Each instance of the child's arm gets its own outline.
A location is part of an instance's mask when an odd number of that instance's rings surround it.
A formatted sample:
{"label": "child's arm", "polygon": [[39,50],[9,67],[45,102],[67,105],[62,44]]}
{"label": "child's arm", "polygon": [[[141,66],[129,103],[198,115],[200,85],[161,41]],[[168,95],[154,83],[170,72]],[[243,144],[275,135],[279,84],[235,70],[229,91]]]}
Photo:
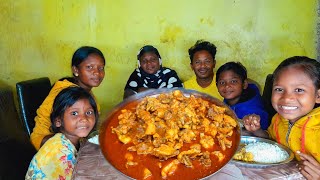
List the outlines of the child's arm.
{"label": "child's arm", "polygon": [[260,122],[260,117],[259,115],[251,114],[252,115],[248,115],[243,118],[244,126],[246,129],[247,130],[253,133],[254,136],[256,136],[264,138],[269,138],[269,136],[267,132],[261,129]]}
{"label": "child's arm", "polygon": [[310,155],[302,153],[299,151],[296,152],[300,155],[301,161],[299,164],[299,169],[302,175],[309,180],[313,179],[318,180],[320,179],[320,163],[318,162]]}

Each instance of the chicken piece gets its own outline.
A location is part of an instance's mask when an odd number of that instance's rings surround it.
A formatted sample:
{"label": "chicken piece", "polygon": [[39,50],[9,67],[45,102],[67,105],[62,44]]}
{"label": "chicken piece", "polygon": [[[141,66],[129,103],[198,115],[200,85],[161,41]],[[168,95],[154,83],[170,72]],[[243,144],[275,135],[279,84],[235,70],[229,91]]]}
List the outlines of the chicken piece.
{"label": "chicken piece", "polygon": [[196,113],[194,109],[187,107],[186,107],[183,112],[185,112],[183,113],[189,117],[195,117],[196,115]]}
{"label": "chicken piece", "polygon": [[171,100],[171,98],[166,94],[161,94],[157,97],[162,104],[169,104]]}
{"label": "chicken piece", "polygon": [[129,168],[129,166],[135,166],[139,164],[137,162],[133,162],[133,155],[130,153],[126,153],[125,156],[126,161],[127,160],[126,164],[126,168]]}
{"label": "chicken piece", "polygon": [[126,163],[126,167],[127,169],[131,167],[129,166],[134,166],[138,165],[138,162],[128,161]]}
{"label": "chicken piece", "polygon": [[227,135],[221,134],[219,134],[217,138],[220,146],[222,149],[223,150],[225,150],[227,148],[231,148],[232,146],[232,141],[227,139]]}
{"label": "chicken piece", "polygon": [[200,143],[205,149],[212,148],[214,144],[214,139],[210,136],[205,135],[204,133],[200,133]]}
{"label": "chicken piece", "polygon": [[174,145],[173,148],[175,149],[179,149],[183,147],[183,141],[179,140],[179,142]]}
{"label": "chicken piece", "polygon": [[179,131],[179,129],[167,129],[166,133],[165,134],[165,138],[169,141],[173,142],[177,139],[179,139],[178,133]]}
{"label": "chicken piece", "polygon": [[202,154],[199,160],[201,164],[207,167],[210,167],[211,166],[211,162],[212,162],[210,158],[210,153],[207,151],[203,153]]}
{"label": "chicken piece", "polygon": [[219,151],[213,151],[212,154],[216,156],[218,159],[218,161],[222,161],[225,157],[226,156]]}
{"label": "chicken piece", "polygon": [[220,124],[224,123],[223,122],[223,119],[224,115],[222,114],[217,114],[213,116],[213,120],[219,123]]}
{"label": "chicken piece", "polygon": [[133,155],[130,153],[126,153],[125,155],[125,159],[128,161],[132,161],[133,159]]}
{"label": "chicken piece", "polygon": [[145,122],[147,121],[151,121],[152,115],[150,114],[151,113],[145,110],[144,110],[140,109],[142,110],[137,109],[137,117],[141,119]]}
{"label": "chicken piece", "polygon": [[220,134],[228,135],[232,130],[233,132],[234,127],[230,126],[225,126],[223,127],[219,127],[218,130]]}
{"label": "chicken piece", "polygon": [[215,112],[213,108],[211,107],[209,107],[207,113],[207,117],[211,118],[209,119],[214,119],[214,116],[219,113]]}
{"label": "chicken piece", "polygon": [[155,113],[158,118],[164,118],[165,116],[165,114],[167,110],[167,108],[158,108]]}
{"label": "chicken piece", "polygon": [[224,140],[225,145],[227,148],[231,148],[232,146],[232,141],[227,139],[226,137]]}
{"label": "chicken piece", "polygon": [[169,120],[172,119],[173,115],[171,111],[166,111],[164,117],[165,120]]}
{"label": "chicken piece", "polygon": [[193,124],[199,124],[200,123],[200,119],[198,118],[196,117],[198,116],[194,116],[190,118],[192,119],[191,120]]}
{"label": "chicken piece", "polygon": [[212,137],[215,138],[216,135],[218,131],[216,126],[214,124],[210,124],[210,130],[209,130]]}
{"label": "chicken piece", "polygon": [[150,143],[140,142],[142,143],[140,143],[136,145],[137,153],[138,154],[148,154],[152,153],[154,148],[152,144]]}
{"label": "chicken piece", "polygon": [[136,109],[136,113],[138,110],[145,110],[147,105],[147,99],[145,98],[137,105]]}
{"label": "chicken piece", "polygon": [[201,152],[201,148],[199,144],[196,144],[196,146],[191,146],[191,149],[186,151],[182,151],[178,156],[177,159],[178,159],[180,163],[184,164],[188,167],[193,167],[192,163],[190,159],[190,158],[194,158],[200,154]]}
{"label": "chicken piece", "polygon": [[187,167],[193,168],[193,166],[192,162],[189,157],[188,155],[183,155],[179,156],[181,153],[178,155],[178,158],[179,162],[183,164]]}
{"label": "chicken piece", "polygon": [[119,137],[119,135],[124,135],[128,133],[131,128],[131,127],[125,124],[120,124],[122,125],[118,125],[116,128],[112,128],[112,133],[116,133]]}
{"label": "chicken piece", "polygon": [[250,162],[254,161],[254,158],[252,153],[250,152],[246,152],[246,150],[247,149],[243,148],[241,150],[236,153],[233,157],[233,159],[243,161]]}
{"label": "chicken piece", "polygon": [[131,129],[131,132],[129,132],[128,136],[132,137],[133,140],[131,141],[135,144],[139,143],[140,141],[141,143],[141,139],[142,139],[146,136],[148,135],[145,134],[145,130],[146,128],[141,125],[143,124],[140,124],[134,128]]}
{"label": "chicken piece", "polygon": [[146,123],[146,127],[145,134],[148,135],[152,135],[156,133],[156,127],[154,123],[152,122],[148,122]]}
{"label": "chicken piece", "polygon": [[168,128],[166,124],[163,120],[160,121],[158,121],[154,123],[156,127],[156,134],[159,134],[159,136],[162,136],[162,138],[165,133],[167,128]]}
{"label": "chicken piece", "polygon": [[182,141],[187,143],[191,143],[191,141],[196,139],[196,135],[192,130],[188,129],[185,129],[181,130],[178,134],[179,136]]}
{"label": "chicken piece", "polygon": [[194,149],[198,151],[201,151],[201,145],[199,144],[194,144],[190,146],[190,149]]}
{"label": "chicken piece", "polygon": [[199,101],[201,100],[197,98],[193,95],[190,95],[189,100],[188,98],[189,102],[188,102],[191,107],[195,109],[199,109],[201,105]]}
{"label": "chicken piece", "polygon": [[225,114],[224,114],[223,118],[225,123],[232,126],[232,127],[236,127],[237,125],[237,121],[230,116]]}
{"label": "chicken piece", "polygon": [[171,157],[173,157],[179,154],[179,150],[174,149],[174,148],[169,146],[165,144],[161,144],[159,148],[154,148],[152,153],[153,155],[165,160]]}
{"label": "chicken piece", "polygon": [[126,144],[130,142],[131,142],[132,138],[131,140],[131,137],[124,135],[118,135],[118,139],[123,143]]}
{"label": "chicken piece", "polygon": [[202,126],[204,128],[206,133],[209,131],[210,127],[209,126],[211,122],[208,118],[204,118],[202,121],[201,127]]}
{"label": "chicken piece", "polygon": [[157,137],[153,136],[154,138],[152,142],[155,148],[156,146],[156,148],[160,147],[161,144],[163,144],[167,143],[167,139],[162,137]]}
{"label": "chicken piece", "polygon": [[224,114],[226,112],[226,108],[218,106],[214,104],[212,106],[214,111],[218,113],[219,114]]}
{"label": "chicken piece", "polygon": [[130,123],[135,123],[136,116],[135,113],[129,110],[126,109],[122,109],[124,110],[121,110],[121,114],[118,116],[119,124],[126,124],[130,126],[132,124]]}
{"label": "chicken piece", "polygon": [[129,151],[137,151],[137,150],[136,146],[131,146],[126,149]]}
{"label": "chicken piece", "polygon": [[171,108],[173,112],[180,110],[181,110],[181,105],[180,101],[179,101],[175,99],[173,99],[170,104],[170,108]]}
{"label": "chicken piece", "polygon": [[174,92],[173,90],[173,95],[175,99],[182,101],[185,97],[181,91],[179,90],[175,90]]}
{"label": "chicken piece", "polygon": [[152,174],[150,170],[146,168],[144,168],[143,173],[143,179],[147,179],[148,177],[152,176]]}
{"label": "chicken piece", "polygon": [[250,152],[245,152],[243,159],[243,161],[251,162],[254,161],[254,155]]}
{"label": "chicken piece", "polygon": [[207,108],[209,108],[209,102],[205,100],[201,99],[200,98],[201,102],[200,100],[200,105],[198,109],[197,108],[198,113],[202,113],[202,114],[206,112]]}
{"label": "chicken piece", "polygon": [[243,161],[244,159],[245,154],[246,152],[245,148],[241,148],[241,150],[235,153],[235,156],[234,154],[233,159],[238,160],[239,160]]}
{"label": "chicken piece", "polygon": [[173,174],[174,174],[174,173],[177,169],[180,162],[176,159],[174,160],[170,163],[164,167],[162,168],[161,173],[162,179],[166,179],[169,176]]}
{"label": "chicken piece", "polygon": [[233,130],[229,131],[226,135],[227,137],[231,137],[233,133]]}
{"label": "chicken piece", "polygon": [[145,97],[147,98],[147,102],[146,111],[152,112],[156,111],[156,110],[160,105],[161,107],[161,105],[160,101],[156,98],[149,97]]}

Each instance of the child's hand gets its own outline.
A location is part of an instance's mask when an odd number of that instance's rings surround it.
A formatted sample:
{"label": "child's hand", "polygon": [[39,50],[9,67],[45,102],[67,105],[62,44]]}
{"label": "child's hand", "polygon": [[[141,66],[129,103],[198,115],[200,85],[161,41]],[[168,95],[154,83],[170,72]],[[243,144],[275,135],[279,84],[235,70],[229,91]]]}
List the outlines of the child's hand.
{"label": "child's hand", "polygon": [[313,179],[318,180],[320,180],[320,163],[316,160],[310,155],[302,153],[299,151],[296,152],[300,155],[301,161],[299,164],[299,170],[303,176],[309,180]]}
{"label": "child's hand", "polygon": [[260,116],[255,114],[250,114],[252,115],[247,115],[244,117],[243,118],[244,125],[246,129],[247,130],[251,132],[254,132],[260,129],[261,128],[260,123]]}

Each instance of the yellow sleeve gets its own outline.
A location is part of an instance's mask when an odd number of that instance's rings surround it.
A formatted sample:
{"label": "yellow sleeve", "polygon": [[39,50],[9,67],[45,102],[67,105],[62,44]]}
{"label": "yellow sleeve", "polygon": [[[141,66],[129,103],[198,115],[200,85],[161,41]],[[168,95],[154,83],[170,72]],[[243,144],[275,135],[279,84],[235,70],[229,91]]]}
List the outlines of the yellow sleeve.
{"label": "yellow sleeve", "polygon": [[76,85],[68,81],[64,80],[65,81],[60,81],[56,82],[49,93],[49,94],[44,101],[40,106],[37,111],[37,115],[35,118],[35,126],[32,133],[31,134],[30,138],[31,142],[36,149],[37,150],[39,150],[42,141],[44,137],[48,135],[53,134],[54,133],[50,131],[51,125],[50,115],[52,111],[52,108],[55,97],[59,94],[60,91],[70,86],[74,85]]}
{"label": "yellow sleeve", "polygon": [[270,138],[276,140],[276,136],[274,130],[274,125],[276,117],[277,114],[275,114],[272,119],[271,122],[271,123],[268,128],[267,131],[269,135]]}

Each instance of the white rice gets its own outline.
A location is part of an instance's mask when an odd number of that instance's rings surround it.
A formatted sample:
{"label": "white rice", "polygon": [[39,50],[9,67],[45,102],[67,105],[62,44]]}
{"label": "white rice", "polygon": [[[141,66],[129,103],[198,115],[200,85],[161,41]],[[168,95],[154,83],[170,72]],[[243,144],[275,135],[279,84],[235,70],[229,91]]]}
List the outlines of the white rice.
{"label": "white rice", "polygon": [[289,156],[289,154],[287,152],[276,145],[271,144],[262,142],[255,142],[257,143],[253,143],[246,145],[245,150],[246,148],[246,152],[250,152],[253,154],[254,160],[255,161],[261,163],[277,163],[286,160]]}
{"label": "white rice", "polygon": [[96,135],[95,136],[89,139],[88,141],[94,144],[100,145],[99,144],[99,137],[100,136]]}

